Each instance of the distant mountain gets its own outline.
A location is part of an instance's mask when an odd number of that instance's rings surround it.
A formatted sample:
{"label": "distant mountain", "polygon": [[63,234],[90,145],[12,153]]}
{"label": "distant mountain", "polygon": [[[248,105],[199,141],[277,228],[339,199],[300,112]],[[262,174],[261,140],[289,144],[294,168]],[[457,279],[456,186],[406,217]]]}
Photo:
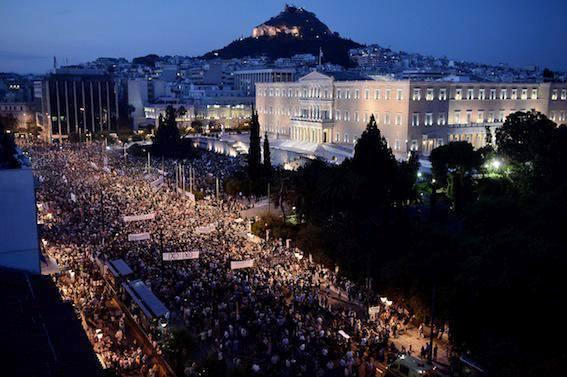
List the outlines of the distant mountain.
{"label": "distant mountain", "polygon": [[310,54],[318,56],[321,48],[323,55],[323,61],[341,65],[346,67],[353,66],[348,54],[349,49],[361,47],[364,46],[349,39],[342,38],[339,34],[333,32],[311,12],[295,7],[287,5],[281,13],[262,24],[255,27],[252,32],[252,36],[234,41],[221,49],[212,51],[204,55],[204,59],[222,58],[226,59],[235,58],[266,56],[273,59],[290,57],[297,54]]}

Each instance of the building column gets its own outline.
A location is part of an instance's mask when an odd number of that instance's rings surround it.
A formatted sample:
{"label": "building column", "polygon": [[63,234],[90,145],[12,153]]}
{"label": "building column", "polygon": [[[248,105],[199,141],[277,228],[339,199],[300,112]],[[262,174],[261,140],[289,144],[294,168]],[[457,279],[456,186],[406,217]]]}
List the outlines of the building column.
{"label": "building column", "polygon": [[74,109],[75,125],[75,131],[77,134],[79,126],[78,115],[78,105],[77,100],[76,85],[76,81],[73,81],[73,101],[74,99],[73,105]]}
{"label": "building column", "polygon": [[58,131],[59,139],[61,140],[62,131],[61,127],[61,123],[60,104],[60,98],[59,87],[59,83],[60,82],[56,81],[56,93],[57,113],[57,117]]}
{"label": "building column", "polygon": [[99,125],[101,132],[104,131],[103,119],[103,115],[102,108],[103,110],[102,103],[102,94],[101,83],[99,80],[97,83],[98,92],[99,108]]}
{"label": "building column", "polygon": [[94,134],[96,130],[95,127],[94,107],[93,90],[93,84],[91,80],[90,83],[90,90],[91,114],[91,125],[92,129],[91,130],[93,133]]}
{"label": "building column", "polygon": [[66,82],[65,80],[65,99],[66,115],[67,133],[68,136],[70,133],[69,105],[68,90],[67,80]]}

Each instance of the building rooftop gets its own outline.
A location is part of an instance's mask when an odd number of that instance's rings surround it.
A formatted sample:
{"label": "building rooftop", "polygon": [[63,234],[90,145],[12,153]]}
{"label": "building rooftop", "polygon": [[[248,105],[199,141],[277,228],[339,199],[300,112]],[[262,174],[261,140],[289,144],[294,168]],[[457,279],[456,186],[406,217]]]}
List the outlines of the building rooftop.
{"label": "building rooftop", "polygon": [[50,277],[0,267],[0,324],[0,340],[0,354],[3,360],[1,372],[2,376],[65,377],[104,377],[102,368],[79,321],[71,303],[61,301],[58,290]]}
{"label": "building rooftop", "polygon": [[28,168],[0,170],[0,266],[23,270],[34,273],[40,273],[40,255],[35,200],[34,181],[32,170]]}

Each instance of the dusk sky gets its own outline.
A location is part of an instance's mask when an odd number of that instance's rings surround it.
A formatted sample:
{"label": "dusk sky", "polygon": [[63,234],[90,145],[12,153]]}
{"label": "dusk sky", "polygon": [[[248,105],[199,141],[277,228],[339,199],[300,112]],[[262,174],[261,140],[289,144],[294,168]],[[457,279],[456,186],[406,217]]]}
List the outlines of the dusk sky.
{"label": "dusk sky", "polygon": [[[286,1],[276,0],[104,0],[88,1],[66,0],[0,0],[0,71],[6,71],[42,73],[51,68],[54,54],[63,65],[84,62],[103,56],[130,58],[146,54],[198,56],[210,50],[222,47],[235,38],[249,35],[252,28],[280,12]],[[567,70],[567,0],[561,0],[329,0],[293,1],[292,3],[313,12],[334,31],[361,43],[376,43],[393,49],[447,57],[458,60],[495,64],[502,62],[515,66],[534,65],[545,66],[555,69]]]}

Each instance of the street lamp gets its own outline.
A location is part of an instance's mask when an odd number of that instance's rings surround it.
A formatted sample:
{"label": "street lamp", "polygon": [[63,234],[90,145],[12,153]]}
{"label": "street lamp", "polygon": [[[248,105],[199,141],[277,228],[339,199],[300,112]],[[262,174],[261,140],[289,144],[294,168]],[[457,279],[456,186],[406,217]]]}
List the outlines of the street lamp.
{"label": "street lamp", "polygon": [[493,159],[490,163],[491,167],[496,170],[498,170],[501,166],[502,165],[501,161],[497,159]]}

